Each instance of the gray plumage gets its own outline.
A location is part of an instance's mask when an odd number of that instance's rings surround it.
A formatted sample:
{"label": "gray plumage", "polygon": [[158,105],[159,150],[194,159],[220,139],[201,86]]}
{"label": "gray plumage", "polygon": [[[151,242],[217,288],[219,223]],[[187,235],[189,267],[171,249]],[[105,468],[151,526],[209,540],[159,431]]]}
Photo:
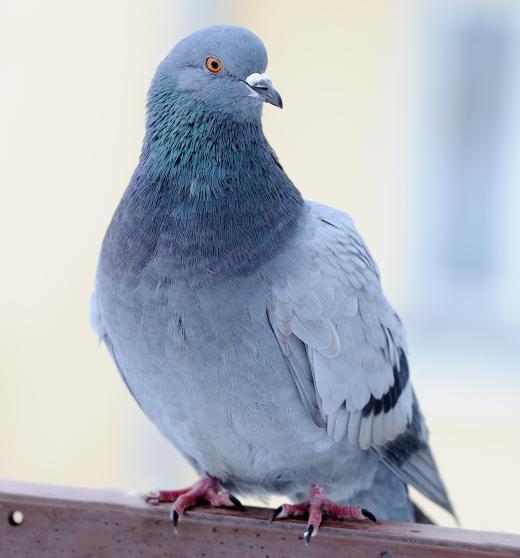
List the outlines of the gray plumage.
{"label": "gray plumage", "polygon": [[[404,332],[400,321],[381,291],[378,270],[349,216],[329,207],[304,201],[281,167],[263,134],[260,121],[262,102],[282,103],[264,72],[267,64],[265,49],[258,37],[240,27],[220,26],[201,30],[181,42],[161,64],[150,89],[146,135],[139,164],[107,231],[101,252],[92,307],[92,324],[109,349],[124,381],[145,413],[198,471],[219,477],[227,489],[250,494],[281,494],[301,500],[312,483],[324,486],[333,500],[365,506],[382,519],[413,520],[413,513],[407,492],[408,483],[448,510],[453,511],[430,451],[426,429],[409,378]],[[219,58],[223,69],[215,74],[205,64],[211,55]]]}

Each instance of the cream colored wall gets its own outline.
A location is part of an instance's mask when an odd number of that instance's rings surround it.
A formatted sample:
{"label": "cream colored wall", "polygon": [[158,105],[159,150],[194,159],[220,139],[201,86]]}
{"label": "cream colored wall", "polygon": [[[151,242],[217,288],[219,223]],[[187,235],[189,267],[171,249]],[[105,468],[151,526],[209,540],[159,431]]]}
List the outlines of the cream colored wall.
{"label": "cream colored wall", "polygon": [[[150,2],[122,0],[114,1],[20,0],[3,2],[0,35],[2,57],[0,175],[2,194],[2,216],[0,223],[2,250],[0,341],[0,478],[90,486],[134,486],[153,484],[153,479],[138,480],[143,477],[136,464],[141,439],[149,429],[152,439],[159,436],[147,425],[119,378],[104,349],[99,347],[88,325],[88,301],[92,289],[98,251],[105,228],[137,162],[144,126],[144,104],[148,84],[158,62],[186,30],[187,12],[183,2],[167,0]],[[176,465],[173,449],[163,449]]]}
{"label": "cream colored wall", "polygon": [[[99,246],[108,221],[136,163],[142,137],[145,93],[156,65],[169,48],[187,32],[208,23],[229,21],[250,27],[264,39],[270,54],[269,71],[285,102],[283,112],[268,106],[265,111],[265,129],[285,168],[306,197],[334,205],[352,214],[380,264],[389,298],[399,307],[407,302],[407,283],[413,162],[414,123],[409,117],[416,99],[411,76],[414,61],[408,43],[414,14],[423,3],[415,0],[295,2],[183,2],[179,0],[130,1],[4,0],[0,31],[1,111],[0,161],[2,264],[0,283],[3,295],[0,316],[0,477],[18,480],[145,490],[159,485],[176,487],[195,477],[187,465],[155,432],[126,391],[104,349],[99,348],[88,326],[88,305]],[[461,466],[461,441],[450,432],[456,404],[445,406],[434,383],[422,382],[434,444],[466,527],[518,530],[514,513],[507,515],[508,505],[519,497],[517,484],[496,494],[477,485],[493,463],[474,460],[470,472]],[[518,420],[501,425],[503,436],[498,442],[488,430],[489,446],[500,455],[503,480],[519,457],[506,441],[518,425]],[[478,455],[480,440],[466,440],[471,455]],[[477,507],[482,496],[489,510],[502,510],[483,516]]]}

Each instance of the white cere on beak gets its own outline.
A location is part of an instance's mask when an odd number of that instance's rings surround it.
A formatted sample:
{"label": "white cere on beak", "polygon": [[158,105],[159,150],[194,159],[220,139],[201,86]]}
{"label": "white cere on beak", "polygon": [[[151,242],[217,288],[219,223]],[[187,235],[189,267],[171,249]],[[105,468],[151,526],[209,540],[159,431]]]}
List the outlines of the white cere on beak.
{"label": "white cere on beak", "polygon": [[[259,74],[261,73],[254,73],[247,76],[245,81],[250,87],[254,87],[255,85],[259,83],[267,81],[272,84],[270,76],[265,73]],[[257,98],[260,98],[260,95],[254,90],[250,90],[249,96]]]}
{"label": "white cere on beak", "polygon": [[265,73],[259,74],[261,73],[254,73],[249,75],[246,79],[246,83],[252,87],[253,87],[257,84],[263,81],[263,82],[268,81],[266,82],[272,83],[270,76]]}

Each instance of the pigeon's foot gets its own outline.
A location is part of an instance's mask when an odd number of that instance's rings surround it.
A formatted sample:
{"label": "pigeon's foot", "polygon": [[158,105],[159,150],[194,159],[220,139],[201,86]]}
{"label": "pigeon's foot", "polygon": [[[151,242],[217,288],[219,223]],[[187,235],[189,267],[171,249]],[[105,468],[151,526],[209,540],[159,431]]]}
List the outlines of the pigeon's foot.
{"label": "pigeon's foot", "polygon": [[220,490],[220,480],[216,477],[207,476],[199,480],[191,487],[184,489],[172,491],[162,491],[146,494],[145,501],[153,505],[158,505],[162,503],[174,503],[170,516],[175,532],[180,518],[187,509],[202,503],[208,503],[214,507],[233,507],[243,511],[244,508],[238,499],[227,491]]}
{"label": "pigeon's foot", "polygon": [[320,485],[313,485],[309,490],[308,500],[294,505],[288,504],[284,504],[272,512],[271,517],[271,521],[290,517],[300,517],[308,514],[308,519],[307,526],[304,536],[305,545],[309,543],[312,537],[316,536],[322,519],[322,514],[338,519],[358,519],[362,520],[369,519],[376,523],[376,517],[366,509],[355,506],[340,506],[328,499],[325,491]]}

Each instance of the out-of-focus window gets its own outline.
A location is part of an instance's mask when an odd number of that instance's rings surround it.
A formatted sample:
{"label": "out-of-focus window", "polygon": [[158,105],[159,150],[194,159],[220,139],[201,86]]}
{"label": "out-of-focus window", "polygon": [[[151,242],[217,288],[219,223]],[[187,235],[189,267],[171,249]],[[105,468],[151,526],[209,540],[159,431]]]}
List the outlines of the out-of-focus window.
{"label": "out-of-focus window", "polygon": [[421,165],[417,178],[418,210],[416,259],[424,290],[419,295],[434,316],[447,309],[474,330],[484,322],[514,319],[520,308],[517,292],[510,292],[509,304],[502,305],[506,283],[511,285],[512,263],[516,258],[517,248],[508,240],[512,233],[520,238],[520,224],[512,219],[511,205],[517,204],[517,216],[520,210],[516,193],[520,178],[509,157],[512,143],[519,144],[520,130],[517,120],[519,97],[514,95],[520,65],[517,12],[500,3],[493,6],[479,2],[438,2],[427,5],[426,46],[422,67],[423,91],[422,110],[419,120],[423,126],[420,157]]}

